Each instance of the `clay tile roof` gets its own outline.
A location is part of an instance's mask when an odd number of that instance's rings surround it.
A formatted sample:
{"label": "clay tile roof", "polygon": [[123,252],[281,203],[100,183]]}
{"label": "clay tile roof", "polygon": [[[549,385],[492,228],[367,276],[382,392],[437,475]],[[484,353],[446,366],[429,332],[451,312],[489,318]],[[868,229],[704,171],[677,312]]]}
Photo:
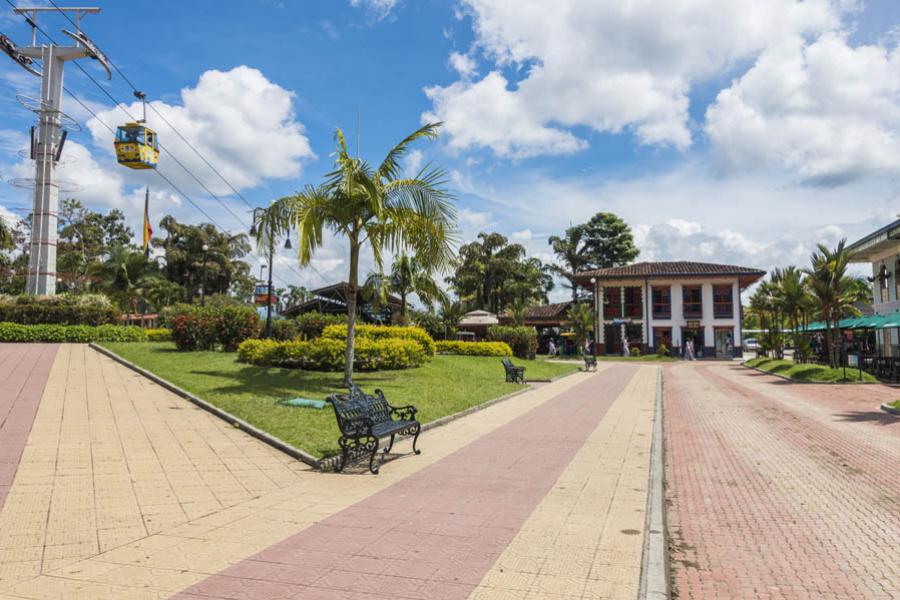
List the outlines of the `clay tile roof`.
{"label": "clay tile roof", "polygon": [[765,271],[753,268],[731,265],[685,261],[673,261],[669,262],[641,262],[628,265],[580,272],[576,275],[581,281],[594,277],[598,279],[628,278],[671,277],[712,276],[723,275],[738,276],[745,280],[755,281],[765,275]]}
{"label": "clay tile roof", "polygon": [[565,314],[571,305],[571,302],[564,302],[558,303],[532,307],[528,309],[525,315],[526,319],[550,319],[559,317],[565,315]]}

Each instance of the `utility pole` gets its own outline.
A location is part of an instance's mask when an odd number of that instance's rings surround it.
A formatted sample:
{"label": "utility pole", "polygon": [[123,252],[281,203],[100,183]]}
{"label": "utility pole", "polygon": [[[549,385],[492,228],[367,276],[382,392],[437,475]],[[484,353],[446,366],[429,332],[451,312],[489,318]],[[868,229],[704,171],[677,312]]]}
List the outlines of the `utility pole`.
{"label": "utility pole", "polygon": [[[26,293],[34,295],[56,295],[56,255],[59,188],[56,171],[67,132],[62,129],[63,116],[70,122],[75,122],[61,112],[61,97],[63,89],[64,62],[89,57],[99,61],[111,79],[107,58],[80,29],[82,15],[99,13],[101,9],[94,7],[60,8],[50,7],[19,7],[13,11],[23,16],[32,27],[31,45],[19,48],[3,35],[2,50],[29,72],[41,77],[41,95],[39,99],[25,99],[35,104],[31,106],[20,101],[39,115],[37,137],[32,139],[32,157],[35,161],[35,169],[32,223]],[[39,14],[48,12],[70,12],[75,14],[76,32],[62,31],[75,42],[75,46],[37,45],[37,19]],[[41,60],[41,71],[36,70],[33,60]]]}

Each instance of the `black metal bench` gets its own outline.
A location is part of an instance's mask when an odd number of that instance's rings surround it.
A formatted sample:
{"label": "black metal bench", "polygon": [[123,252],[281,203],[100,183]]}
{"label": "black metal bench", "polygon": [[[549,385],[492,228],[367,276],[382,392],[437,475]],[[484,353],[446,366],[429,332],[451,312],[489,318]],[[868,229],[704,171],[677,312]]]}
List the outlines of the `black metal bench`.
{"label": "black metal bench", "polygon": [[502,362],[505,370],[506,378],[506,383],[525,383],[525,378],[524,374],[525,370],[525,366],[515,366],[509,358],[503,358]]}
{"label": "black metal bench", "polygon": [[585,366],[585,371],[596,370],[598,365],[596,357],[588,352],[583,352],[583,358]]}
{"label": "black metal bench", "polygon": [[374,395],[365,394],[358,386],[351,384],[348,395],[335,394],[328,397],[328,401],[332,404],[341,434],[338,442],[341,448],[341,459],[335,470],[340,473],[351,458],[357,458],[369,454],[369,470],[376,475],[379,469],[374,466],[374,460],[378,450],[381,438],[391,437],[388,445],[384,450],[384,455],[391,451],[396,435],[413,435],[413,452],[418,455],[421,451],[415,448],[421,427],[416,417],[417,409],[413,406],[394,407],[389,404],[381,390],[376,388]]}

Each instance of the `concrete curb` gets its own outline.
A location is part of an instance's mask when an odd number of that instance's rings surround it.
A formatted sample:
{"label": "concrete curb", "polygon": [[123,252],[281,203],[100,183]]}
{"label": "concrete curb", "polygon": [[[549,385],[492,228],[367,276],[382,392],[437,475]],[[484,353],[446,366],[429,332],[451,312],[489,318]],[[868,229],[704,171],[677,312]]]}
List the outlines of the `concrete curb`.
{"label": "concrete curb", "polygon": [[742,361],[740,365],[748,369],[767,375],[779,378],[790,383],[802,385],[871,385],[878,384],[881,382],[875,381],[856,381],[834,382],[822,382],[800,381],[792,379],[786,376],[768,371],[755,367],[749,365]]}
{"label": "concrete curb", "polygon": [[884,412],[888,413],[893,415],[900,416],[900,409],[894,408],[885,404],[881,404],[880,407]]}
{"label": "concrete curb", "polygon": [[663,370],[660,366],[658,373],[655,413],[651,449],[649,486],[645,527],[645,539],[642,562],[639,598],[643,600],[668,600],[670,596],[669,568],[665,506],[665,450],[663,400]]}
{"label": "concrete curb", "polygon": [[150,372],[128,361],[109,350],[95,343],[90,343],[89,347],[106,356],[192,403],[275,448],[315,468],[320,468],[322,461],[303,451],[251,425],[245,421],[207,402]]}
{"label": "concrete curb", "polygon": [[[340,455],[328,456],[318,459],[298,448],[253,426],[245,421],[209,403],[152,373],[130,362],[98,344],[90,343],[89,347],[134,371],[175,394],[189,401],[277,449],[315,468],[324,470],[335,466]],[[445,416],[422,425],[422,432],[444,425],[460,418],[533,390],[530,386],[450,415]],[[577,370],[548,380],[554,382],[582,371]]]}

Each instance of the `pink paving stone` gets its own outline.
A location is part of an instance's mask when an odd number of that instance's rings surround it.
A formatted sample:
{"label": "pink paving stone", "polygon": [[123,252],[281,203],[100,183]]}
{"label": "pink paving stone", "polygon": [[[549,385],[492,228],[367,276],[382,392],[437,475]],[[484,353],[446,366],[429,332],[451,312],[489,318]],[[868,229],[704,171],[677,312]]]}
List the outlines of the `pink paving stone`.
{"label": "pink paving stone", "polygon": [[675,579],[680,598],[754,598],[759,599],[830,598],[891,599],[900,597],[900,512],[895,501],[900,495],[900,420],[890,421],[878,415],[877,400],[893,393],[881,386],[823,386],[789,385],[773,377],[761,376],[739,367],[718,364],[667,368],[665,397],[667,428],[669,523],[672,536]]}
{"label": "pink paving stone", "polygon": [[[616,365],[485,435],[417,473],[175,596],[181,600],[199,597],[265,600],[282,597],[283,590],[239,585],[233,580],[287,582],[292,599],[414,598],[447,600],[466,599],[480,582],[604,416],[636,371],[636,366]],[[427,453],[427,433],[419,444]]]}
{"label": "pink paving stone", "polygon": [[58,344],[0,344],[0,510],[2,508],[11,486],[58,348]]}

